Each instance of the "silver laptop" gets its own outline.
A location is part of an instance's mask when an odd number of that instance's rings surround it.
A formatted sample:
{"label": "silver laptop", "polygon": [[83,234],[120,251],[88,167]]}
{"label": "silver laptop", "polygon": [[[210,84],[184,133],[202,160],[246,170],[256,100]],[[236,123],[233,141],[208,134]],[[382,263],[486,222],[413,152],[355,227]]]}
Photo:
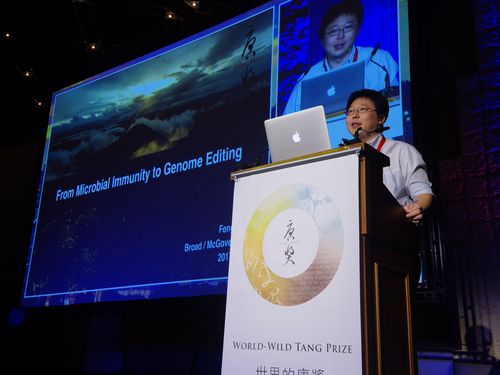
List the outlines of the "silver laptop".
{"label": "silver laptop", "polygon": [[309,108],[314,106],[323,105],[326,114],[330,114],[344,109],[348,98],[351,93],[357,90],[364,88],[365,72],[365,61],[358,61],[341,68],[333,70],[312,78],[303,80],[301,90],[301,109]]}
{"label": "silver laptop", "polygon": [[313,153],[331,149],[329,135],[323,106],[318,106],[307,109],[270,119],[264,121],[265,129],[270,151],[272,162],[276,162]]}

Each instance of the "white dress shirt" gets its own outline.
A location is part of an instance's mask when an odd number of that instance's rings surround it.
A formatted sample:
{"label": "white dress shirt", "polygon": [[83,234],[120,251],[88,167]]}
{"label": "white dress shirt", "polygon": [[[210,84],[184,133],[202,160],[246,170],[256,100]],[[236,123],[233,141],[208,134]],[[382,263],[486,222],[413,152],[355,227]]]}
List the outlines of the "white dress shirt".
{"label": "white dress shirt", "polygon": [[[427,175],[426,169],[426,165],[421,155],[415,147],[407,143],[386,138],[384,143],[379,151],[390,158],[390,166],[383,168],[383,183],[402,206],[412,203],[416,196],[427,193],[433,195],[430,182]],[[375,148],[379,145],[383,138],[382,134],[378,134],[375,138],[367,142],[371,146]]]}

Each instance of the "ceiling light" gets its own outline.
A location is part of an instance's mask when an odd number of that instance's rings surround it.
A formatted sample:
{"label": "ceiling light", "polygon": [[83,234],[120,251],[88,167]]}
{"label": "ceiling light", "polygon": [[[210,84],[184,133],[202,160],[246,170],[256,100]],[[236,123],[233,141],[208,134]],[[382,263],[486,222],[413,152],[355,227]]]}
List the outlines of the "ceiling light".
{"label": "ceiling light", "polygon": [[31,78],[35,75],[34,74],[32,69],[27,70],[21,71],[21,75],[26,78]]}
{"label": "ceiling light", "polygon": [[192,8],[196,10],[197,8],[198,10],[199,4],[201,2],[197,1],[194,1],[184,0],[184,2]]}
{"label": "ceiling light", "polygon": [[5,31],[2,33],[2,37],[7,40],[12,39],[14,35],[12,31]]}
{"label": "ceiling light", "polygon": [[170,20],[181,20],[181,17],[180,17],[175,13],[167,8],[165,8],[165,19]]}
{"label": "ceiling light", "polygon": [[102,50],[101,44],[98,42],[85,42],[85,46],[88,51],[93,52],[97,52]]}

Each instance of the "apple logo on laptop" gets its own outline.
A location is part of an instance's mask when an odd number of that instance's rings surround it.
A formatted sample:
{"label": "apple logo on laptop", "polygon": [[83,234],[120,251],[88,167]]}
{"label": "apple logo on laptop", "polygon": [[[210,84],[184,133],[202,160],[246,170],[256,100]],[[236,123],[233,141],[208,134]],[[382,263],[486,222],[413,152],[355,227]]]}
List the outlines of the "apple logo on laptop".
{"label": "apple logo on laptop", "polygon": [[327,91],[327,95],[330,97],[335,95],[336,94],[336,90],[334,85],[332,85]]}
{"label": "apple logo on laptop", "polygon": [[294,131],[296,132],[292,135],[293,142],[298,143],[301,141],[300,135],[298,131]]}

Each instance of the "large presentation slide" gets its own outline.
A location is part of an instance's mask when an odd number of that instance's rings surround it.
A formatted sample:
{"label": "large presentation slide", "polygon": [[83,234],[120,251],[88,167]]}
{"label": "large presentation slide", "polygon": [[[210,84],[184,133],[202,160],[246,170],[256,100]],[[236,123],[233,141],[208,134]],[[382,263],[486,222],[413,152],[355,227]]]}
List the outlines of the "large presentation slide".
{"label": "large presentation slide", "polygon": [[[410,87],[406,0],[275,0],[208,30],[54,93],[48,127],[22,299],[23,306],[36,306],[221,294],[226,293],[232,224],[231,219],[234,183],[230,179],[231,172],[268,162],[268,147],[264,127],[264,119],[282,115],[295,96],[296,110],[302,109],[297,90],[301,89],[306,75],[324,63],[328,52],[326,41],[331,42],[334,50],[349,50],[349,42],[354,44],[357,60],[347,64],[362,66],[362,75],[370,77],[363,86],[386,91],[391,103],[391,137],[411,141]],[[342,109],[326,114],[333,148],[345,134],[345,116]],[[347,5],[360,10],[357,21],[326,17],[333,7]],[[370,56],[378,63],[394,60],[391,82],[387,88],[384,70],[370,61]],[[333,90],[339,95],[346,88],[341,84]]]}
{"label": "large presentation slide", "polygon": [[225,292],[230,244],[232,190],[231,171],[241,169],[266,152],[265,133],[262,124],[269,115],[270,78],[272,41],[273,9],[269,8],[183,45],[146,58],[55,94],[43,168],[43,180],[24,297],[26,304],[64,304],[88,301],[127,299],[134,296],[147,298]]}

